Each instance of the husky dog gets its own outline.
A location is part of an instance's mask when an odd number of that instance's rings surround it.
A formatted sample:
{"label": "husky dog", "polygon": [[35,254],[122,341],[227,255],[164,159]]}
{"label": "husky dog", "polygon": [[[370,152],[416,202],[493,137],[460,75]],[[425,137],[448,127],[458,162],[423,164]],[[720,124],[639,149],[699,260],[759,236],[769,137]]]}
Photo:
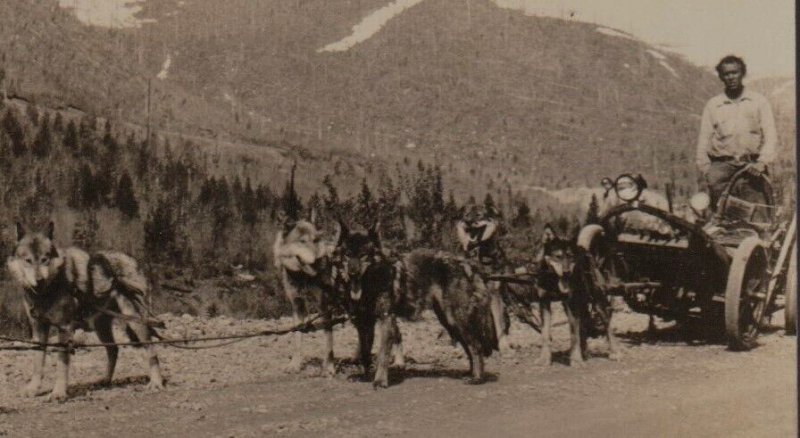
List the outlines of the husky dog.
{"label": "husky dog", "polygon": [[[143,302],[149,291],[148,283],[133,258],[118,252],[99,252],[91,256],[78,248],[59,249],[53,242],[54,226],[51,221],[45,233],[27,233],[19,223],[16,227],[17,241],[13,254],[7,260],[7,267],[11,275],[24,289],[24,307],[32,328],[34,342],[44,343],[48,341],[50,326],[57,328],[59,343],[69,343],[76,328],[93,329],[102,343],[114,343],[112,328],[113,313],[125,316],[126,331],[133,342],[148,342],[155,333],[142,319]],[[48,399],[62,401],[67,398],[68,371],[70,352],[63,348],[58,354],[58,371],[56,383]],[[35,396],[40,388],[46,354],[44,347],[33,364],[33,376],[23,391],[24,395]],[[163,381],[157,356],[152,345],[145,345],[149,355],[150,380],[148,389],[163,389]],[[105,383],[111,383],[118,354],[118,346],[106,346],[108,360]]]}
{"label": "husky dog", "polygon": [[386,249],[382,248],[377,223],[366,232],[351,232],[344,224],[340,224],[340,238],[333,256],[333,275],[341,279],[340,282],[348,285],[350,289],[348,311],[358,332],[358,347],[356,358],[363,366],[365,377],[369,372],[372,361],[371,353],[377,325],[379,347],[373,385],[377,387],[388,387],[389,353],[394,350],[394,365],[404,366],[404,361],[401,336],[396,320],[397,314],[405,314],[402,299],[403,272],[401,263],[397,260],[393,260]]}
{"label": "husky dog", "polygon": [[[569,322],[571,338],[570,359],[570,366],[582,366],[586,353],[586,338],[589,331],[599,324],[592,320],[590,309],[590,300],[597,297],[590,297],[584,284],[586,269],[584,256],[574,242],[561,238],[548,223],[545,227],[542,239],[542,253],[537,267],[536,282],[534,286],[535,299],[539,301],[543,342],[541,354],[537,364],[544,365],[551,365],[551,330],[552,322],[551,301],[562,301]],[[610,310],[604,301],[598,310],[605,314],[603,322],[606,326],[611,359],[616,360],[619,356],[619,351],[610,326]]]}
{"label": "husky dog", "polygon": [[[473,205],[464,209],[461,219],[456,223],[456,231],[458,240],[465,255],[473,260],[477,261],[479,266],[487,268],[496,273],[504,271],[509,269],[505,254],[498,242],[499,214],[495,209],[481,206]],[[510,324],[506,317],[502,294],[507,285],[491,280],[488,284],[490,292],[490,304],[496,332],[498,336],[498,344],[500,353],[505,356],[511,352],[511,347],[507,337]]]}
{"label": "husky dog", "polygon": [[404,295],[401,301],[406,309],[418,312],[430,302],[437,317],[453,339],[459,343],[465,351],[469,359],[471,376],[466,383],[477,384],[485,382],[484,369],[484,357],[490,356],[493,350],[498,350],[498,333],[491,309],[492,296],[483,279],[469,263],[444,253],[426,249],[417,249],[407,254],[402,261],[404,271]]}
{"label": "husky dog", "polygon": [[[310,289],[318,289],[320,293],[318,303],[322,321],[325,329],[326,347],[323,363],[323,372],[330,376],[335,374],[331,317],[335,298],[336,280],[331,274],[331,257],[335,246],[321,239],[321,234],[311,222],[302,220],[288,224],[283,231],[278,232],[273,247],[274,264],[278,270],[286,297],[291,304],[295,323],[300,324],[308,318],[306,305]],[[296,332],[295,337],[295,348],[290,362],[286,368],[287,372],[297,373],[301,370],[305,359],[303,349],[302,333]],[[333,242],[339,240],[338,231]]]}

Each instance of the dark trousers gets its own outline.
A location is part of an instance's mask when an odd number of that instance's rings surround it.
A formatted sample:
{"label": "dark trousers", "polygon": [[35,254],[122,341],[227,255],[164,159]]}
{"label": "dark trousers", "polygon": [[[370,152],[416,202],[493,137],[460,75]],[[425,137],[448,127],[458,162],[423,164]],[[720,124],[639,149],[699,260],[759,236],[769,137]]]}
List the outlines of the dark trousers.
{"label": "dark trousers", "polygon": [[[739,162],[732,161],[712,161],[706,177],[708,185],[712,208],[716,211],[718,201],[730,182],[735,173],[748,164]],[[765,194],[768,189],[765,185],[764,179],[745,173],[736,181],[731,189],[730,194],[734,197],[747,201],[760,204],[766,204],[768,200]]]}

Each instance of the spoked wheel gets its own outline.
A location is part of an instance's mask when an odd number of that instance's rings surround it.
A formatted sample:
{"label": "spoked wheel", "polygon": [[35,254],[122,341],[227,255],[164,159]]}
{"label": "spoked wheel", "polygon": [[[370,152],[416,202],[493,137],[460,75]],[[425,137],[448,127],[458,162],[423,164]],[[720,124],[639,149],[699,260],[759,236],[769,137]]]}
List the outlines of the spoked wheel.
{"label": "spoked wheel", "polygon": [[759,331],[760,321],[764,314],[766,304],[766,292],[769,280],[768,257],[766,250],[758,237],[752,236],[742,241],[734,254],[728,277],[725,299],[725,323],[727,342],[730,349],[735,350],[747,350],[753,348]]}
{"label": "spoked wheel", "polygon": [[785,327],[785,333],[795,335],[797,331],[797,248],[795,245],[792,250],[787,271],[785,294],[785,307],[784,311]]}

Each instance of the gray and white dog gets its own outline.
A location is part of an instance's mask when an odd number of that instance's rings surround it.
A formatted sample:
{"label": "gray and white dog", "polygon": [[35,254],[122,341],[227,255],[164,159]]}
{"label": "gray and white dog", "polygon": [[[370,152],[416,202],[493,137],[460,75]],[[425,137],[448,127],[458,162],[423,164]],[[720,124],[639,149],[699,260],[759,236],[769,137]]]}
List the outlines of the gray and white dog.
{"label": "gray and white dog", "polygon": [[[135,342],[148,342],[155,333],[142,317],[144,300],[149,292],[148,282],[133,258],[120,252],[104,251],[91,255],[75,247],[63,249],[57,247],[53,241],[54,227],[52,221],[45,232],[28,233],[17,223],[17,242],[13,253],[7,260],[7,267],[12,278],[24,289],[24,307],[32,328],[34,342],[48,342],[50,328],[55,327],[58,332],[58,342],[64,344],[70,342],[76,328],[94,330],[102,343],[114,343],[112,328],[114,314],[123,315],[128,336]],[[51,400],[64,401],[67,397],[70,352],[63,348],[58,355],[58,372],[55,385],[49,396]],[[33,364],[33,375],[23,394],[29,396],[38,395],[41,384],[46,353],[44,347]],[[162,389],[164,383],[157,356],[152,345],[146,345],[149,357],[150,389]],[[106,346],[108,362],[105,383],[111,383],[118,355],[118,346]]]}

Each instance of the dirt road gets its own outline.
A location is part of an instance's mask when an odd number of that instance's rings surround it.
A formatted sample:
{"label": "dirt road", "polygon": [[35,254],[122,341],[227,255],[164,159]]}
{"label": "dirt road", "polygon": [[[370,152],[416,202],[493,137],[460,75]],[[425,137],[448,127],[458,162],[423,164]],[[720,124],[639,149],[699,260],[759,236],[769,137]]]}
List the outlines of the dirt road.
{"label": "dirt road", "polygon": [[[622,362],[608,361],[604,342],[590,342],[592,357],[583,368],[568,368],[560,354],[551,368],[535,367],[539,338],[530,329],[514,324],[511,337],[520,347],[512,357],[491,357],[487,366],[494,380],[479,387],[461,383],[468,363],[433,321],[402,325],[407,356],[412,362],[405,371],[393,370],[392,387],[374,392],[370,384],[352,380],[357,368],[343,362],[335,379],[318,377],[319,361],[311,359],[301,374],[284,374],[292,340],[285,337],[253,339],[224,348],[194,352],[162,348],[161,352],[169,387],[161,393],[144,393],[143,354],[130,348],[121,352],[117,381],[110,389],[89,385],[103,374],[104,352],[79,352],[74,359],[70,401],[63,404],[45,403],[44,398],[22,399],[15,392],[23,385],[32,353],[0,352],[0,435],[15,436],[68,436],[94,437],[163,436],[220,437],[295,436],[597,436],[744,436],[797,437],[796,340],[777,331],[762,337],[760,347],[748,353],[733,353],[718,345],[690,345],[672,340],[668,329],[655,346],[639,342],[647,321],[643,316],[623,313],[618,316],[619,331],[627,350]],[[289,321],[237,321],[221,318],[206,320],[186,317],[167,320],[172,336],[238,332],[283,326]],[[349,326],[336,331],[337,355],[348,355],[355,347],[355,333]],[[320,355],[323,339],[317,334],[309,336],[309,355]],[[567,348],[567,327],[556,327],[556,348]],[[53,358],[49,358],[47,389],[52,388]]]}

